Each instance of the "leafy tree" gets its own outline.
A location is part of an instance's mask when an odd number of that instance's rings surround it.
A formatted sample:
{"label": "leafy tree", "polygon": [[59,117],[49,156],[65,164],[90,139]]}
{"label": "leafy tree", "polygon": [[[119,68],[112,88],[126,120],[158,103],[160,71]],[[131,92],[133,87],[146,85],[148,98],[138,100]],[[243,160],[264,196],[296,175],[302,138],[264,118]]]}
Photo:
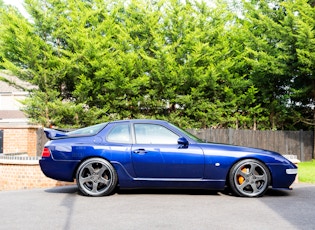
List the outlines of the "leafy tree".
{"label": "leafy tree", "polygon": [[[290,34],[291,40],[296,41],[290,45],[295,51],[295,55],[292,55],[293,58],[292,63],[294,63],[295,68],[292,72],[291,89],[290,87],[291,95],[290,99],[291,101],[291,105],[294,109],[294,123],[302,122],[307,127],[313,127],[314,133],[315,133],[315,66],[314,68],[315,60],[315,20],[314,18],[315,14],[314,1],[297,0],[295,1],[289,1],[283,4],[288,10],[287,18],[286,22],[290,22],[291,26]],[[313,151],[313,155],[315,158],[315,145]],[[315,135],[314,135],[314,144],[315,142]]]}
{"label": "leafy tree", "polygon": [[283,5],[288,9],[286,22],[291,22],[290,36],[294,43],[290,45],[293,46],[295,50],[295,56],[292,55],[295,69],[292,73],[291,95],[291,105],[295,110],[294,115],[297,117],[296,122],[300,121],[306,124],[315,126],[315,66],[314,68],[315,60],[315,32],[314,28],[315,22],[315,8],[308,3],[308,1],[302,0],[298,0],[294,1],[289,1]]}
{"label": "leafy tree", "polygon": [[[166,89],[173,89],[165,98],[170,99],[171,106],[168,112],[177,116],[182,116],[182,120],[195,121],[194,126],[203,127],[237,127],[237,122],[235,116],[238,112],[243,109],[244,102],[250,97],[249,91],[253,92],[251,83],[245,79],[239,79],[239,76],[231,72],[235,63],[233,59],[237,56],[237,52],[233,52],[233,46],[230,45],[233,28],[227,23],[232,19],[232,15],[226,11],[225,5],[215,9],[209,8],[206,3],[201,3],[193,5],[188,4],[182,5],[175,1],[170,3],[167,9],[173,9],[168,11],[162,28],[166,28],[164,37],[168,40],[158,55],[163,59],[157,62],[160,66],[156,68],[157,75],[163,75],[158,79],[166,79]],[[249,115],[245,112],[239,116],[243,118]],[[158,89],[157,92],[163,92],[163,89]]]}
{"label": "leafy tree", "polygon": [[[233,35],[236,31],[229,22],[233,19],[223,3],[221,7],[211,8],[205,2],[193,1],[180,2],[175,0],[169,1],[131,1],[127,4],[123,1],[83,1],[26,0],[27,8],[32,18],[32,22],[28,22],[15,12],[4,14],[2,18],[6,25],[2,28],[3,32],[2,40],[5,45],[1,51],[5,58],[2,66],[39,86],[39,92],[34,92],[33,96],[26,103],[26,112],[40,123],[47,125],[51,122],[61,125],[84,125],[110,119],[149,117],[167,119],[186,126],[191,123],[196,127],[253,127],[250,116],[256,116],[258,111],[255,96],[257,91],[245,73],[236,72],[234,57],[240,60],[237,39],[238,35]],[[60,105],[68,106],[69,110],[64,110]],[[180,122],[177,117],[181,117]]]}
{"label": "leafy tree", "polygon": [[246,55],[245,58],[250,78],[259,91],[258,91],[256,99],[264,109],[266,115],[269,115],[269,123],[273,129],[283,128],[288,110],[287,104],[288,102],[288,88],[291,79],[288,75],[289,66],[287,64],[288,54],[283,51],[283,40],[286,35],[286,31],[282,26],[282,21],[285,16],[285,9],[280,5],[280,1],[254,1],[248,2],[244,1],[244,16],[242,29],[247,38],[244,42]]}
{"label": "leafy tree", "polygon": [[82,126],[115,119],[136,118],[156,118],[169,120],[184,127],[202,128],[207,127],[226,127],[260,129],[296,128],[290,124],[311,118],[314,98],[312,89],[313,80],[313,8],[308,5],[306,0],[275,1],[244,1],[239,11],[230,10],[231,1],[217,1],[215,7],[199,0],[178,1],[132,0],[127,2],[120,0],[63,0],[25,0],[26,6],[31,18],[26,19],[12,7],[1,10],[0,43],[0,66],[10,70],[23,79],[36,84],[38,88],[25,103],[25,111],[34,121],[47,126],[52,123],[58,126]]}

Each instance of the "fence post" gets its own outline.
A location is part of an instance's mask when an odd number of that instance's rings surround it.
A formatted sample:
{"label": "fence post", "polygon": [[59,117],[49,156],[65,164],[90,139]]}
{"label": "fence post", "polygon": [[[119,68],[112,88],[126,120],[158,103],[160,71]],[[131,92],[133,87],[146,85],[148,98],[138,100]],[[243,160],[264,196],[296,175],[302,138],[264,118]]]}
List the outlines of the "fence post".
{"label": "fence post", "polygon": [[303,130],[300,130],[299,137],[300,141],[299,139],[300,145],[300,159],[301,161],[305,161],[304,147]]}
{"label": "fence post", "polygon": [[289,145],[288,137],[289,133],[287,130],[284,136],[285,142],[285,155],[288,155],[289,153],[289,148],[288,143]]}
{"label": "fence post", "polygon": [[229,144],[233,144],[233,130],[234,129],[230,128],[228,130],[228,138]]}

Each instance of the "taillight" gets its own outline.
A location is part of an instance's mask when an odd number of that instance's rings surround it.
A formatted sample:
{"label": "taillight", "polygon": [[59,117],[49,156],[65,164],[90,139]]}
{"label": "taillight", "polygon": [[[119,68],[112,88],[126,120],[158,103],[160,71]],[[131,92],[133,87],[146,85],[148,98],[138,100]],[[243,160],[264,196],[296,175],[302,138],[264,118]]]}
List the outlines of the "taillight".
{"label": "taillight", "polygon": [[45,147],[42,152],[42,157],[50,157],[50,153],[51,154],[49,149]]}

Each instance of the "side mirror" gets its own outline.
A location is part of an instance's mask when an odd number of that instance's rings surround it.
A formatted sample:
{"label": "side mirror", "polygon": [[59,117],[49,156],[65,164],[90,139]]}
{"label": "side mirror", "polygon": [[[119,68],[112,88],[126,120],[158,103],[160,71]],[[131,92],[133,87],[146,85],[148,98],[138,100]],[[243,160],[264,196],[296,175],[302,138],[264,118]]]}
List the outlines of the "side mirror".
{"label": "side mirror", "polygon": [[188,147],[189,143],[187,139],[184,137],[180,137],[177,142],[178,142],[178,143],[180,146],[180,148],[184,148]]}

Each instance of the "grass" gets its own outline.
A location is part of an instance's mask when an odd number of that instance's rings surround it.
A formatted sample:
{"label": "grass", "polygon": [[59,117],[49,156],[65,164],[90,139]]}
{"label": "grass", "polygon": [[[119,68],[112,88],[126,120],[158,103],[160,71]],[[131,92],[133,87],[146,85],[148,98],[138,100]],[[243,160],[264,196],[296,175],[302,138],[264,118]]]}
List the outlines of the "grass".
{"label": "grass", "polygon": [[311,183],[315,183],[315,160],[311,160],[313,161],[303,162],[299,163],[298,166],[298,178],[299,182]]}

